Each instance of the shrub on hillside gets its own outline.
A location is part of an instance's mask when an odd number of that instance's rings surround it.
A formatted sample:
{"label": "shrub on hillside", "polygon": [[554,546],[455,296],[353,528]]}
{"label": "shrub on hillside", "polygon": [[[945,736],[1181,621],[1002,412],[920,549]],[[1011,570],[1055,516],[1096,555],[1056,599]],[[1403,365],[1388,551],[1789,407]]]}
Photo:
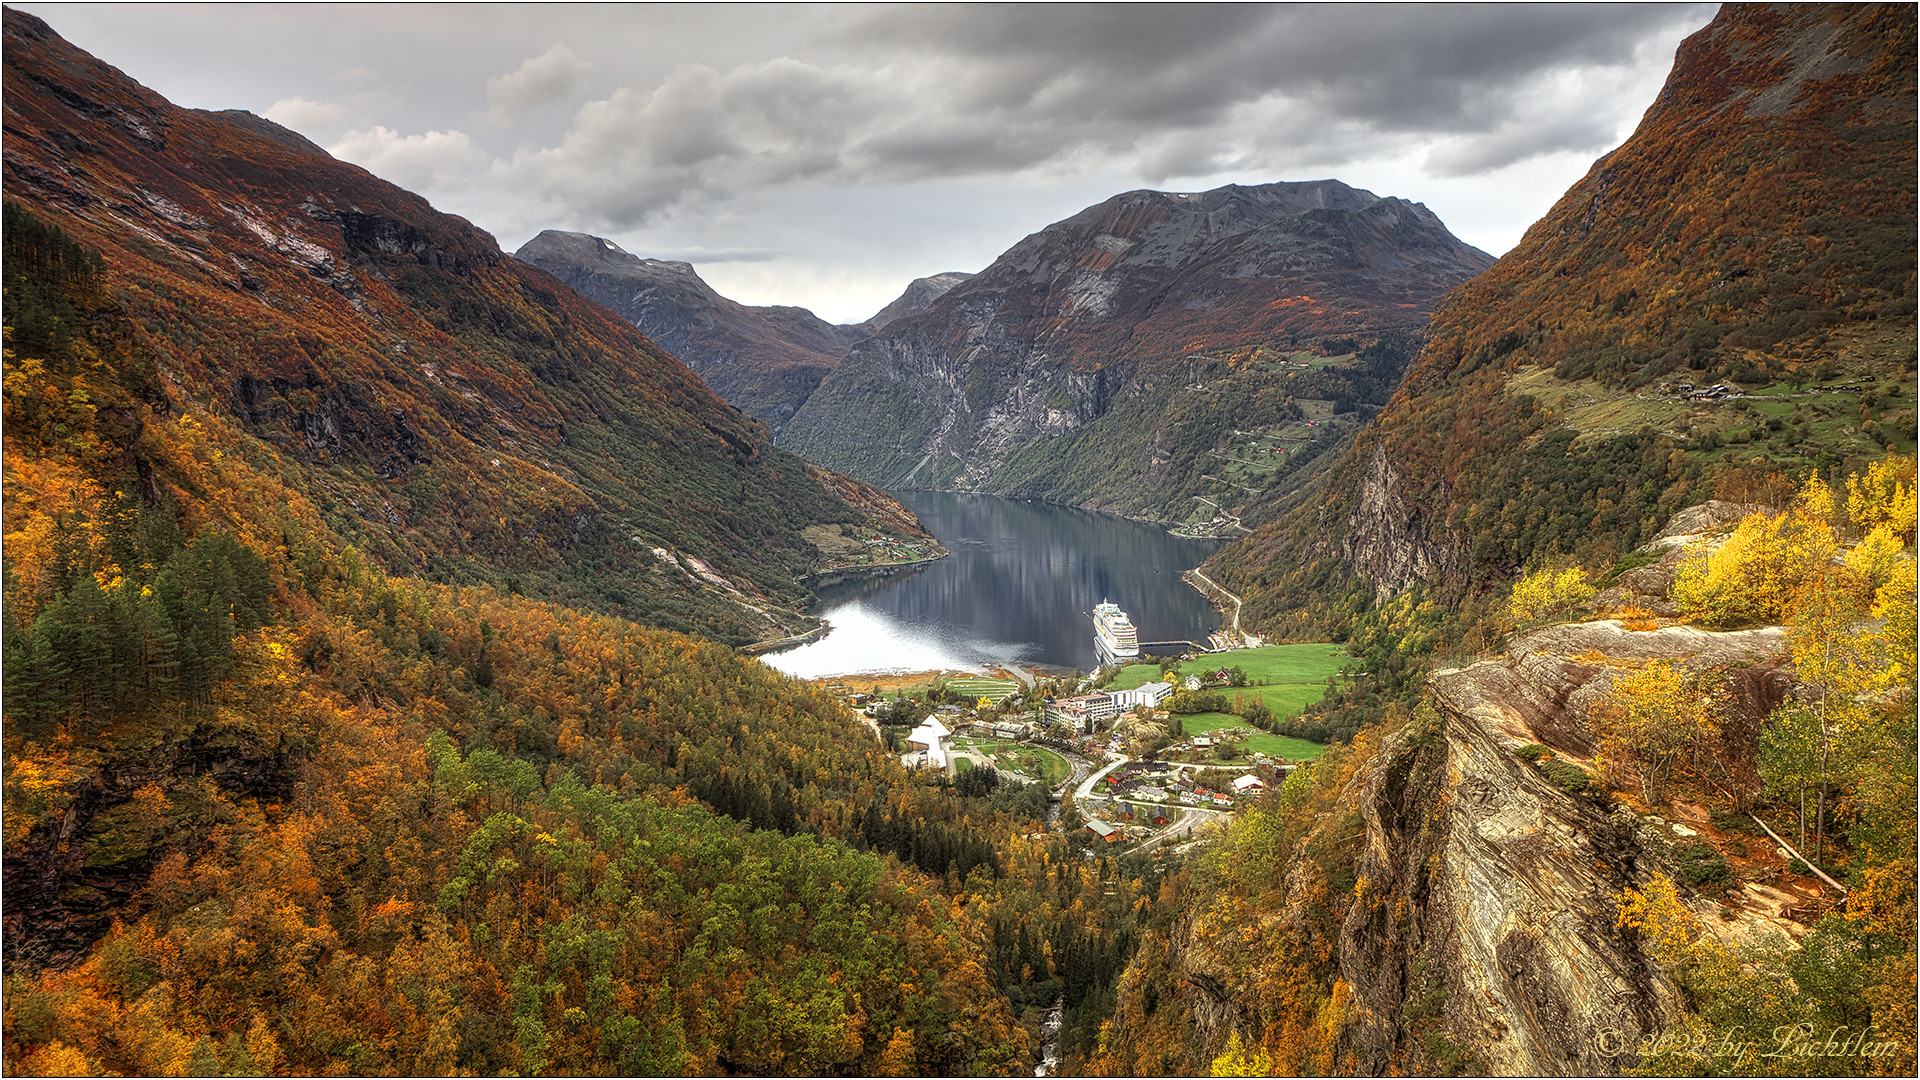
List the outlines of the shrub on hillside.
{"label": "shrub on hillside", "polygon": [[1597,591],[1586,582],[1584,572],[1576,567],[1560,570],[1542,569],[1525,577],[1515,584],[1509,603],[1509,613],[1516,624],[1540,621],[1561,617],[1577,607],[1591,601]]}

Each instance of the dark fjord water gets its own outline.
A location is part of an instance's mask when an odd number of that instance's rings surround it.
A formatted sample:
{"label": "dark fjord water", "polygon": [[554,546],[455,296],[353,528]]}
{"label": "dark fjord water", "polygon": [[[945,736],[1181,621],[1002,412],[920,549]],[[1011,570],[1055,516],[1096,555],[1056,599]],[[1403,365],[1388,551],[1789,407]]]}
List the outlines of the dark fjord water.
{"label": "dark fjord water", "polygon": [[1090,613],[1094,605],[1108,598],[1130,613],[1142,641],[1204,640],[1221,622],[1201,593],[1181,581],[1181,571],[1197,566],[1219,546],[1217,542],[1179,539],[1159,527],[1066,507],[980,495],[928,492],[895,492],[952,554],[928,567],[887,577],[859,579],[823,588],[814,611],[833,627],[825,639],[764,658],[780,671],[811,678],[869,672],[983,668],[994,664],[1019,663],[1089,669],[1096,661]]}

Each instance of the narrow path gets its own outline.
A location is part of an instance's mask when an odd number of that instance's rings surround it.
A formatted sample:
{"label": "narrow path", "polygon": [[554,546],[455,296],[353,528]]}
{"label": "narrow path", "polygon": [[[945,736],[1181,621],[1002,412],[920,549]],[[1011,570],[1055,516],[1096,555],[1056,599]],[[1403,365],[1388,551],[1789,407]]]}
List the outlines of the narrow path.
{"label": "narrow path", "polygon": [[[1236,488],[1256,495],[1261,494],[1261,490],[1232,482],[1210,474],[1202,474],[1202,478],[1215,481],[1227,486]],[[1251,462],[1244,462],[1244,464],[1255,465]],[[1228,459],[1236,461],[1241,459]]]}
{"label": "narrow path", "polygon": [[1203,583],[1209,588],[1218,592],[1232,601],[1234,605],[1234,611],[1231,630],[1234,637],[1244,643],[1245,638],[1240,629],[1240,617],[1242,605],[1241,599],[1218,585],[1205,575],[1197,567],[1186,572]]}
{"label": "narrow path", "polygon": [[1141,844],[1143,848],[1151,847],[1176,834],[1185,830],[1216,822],[1220,818],[1230,817],[1230,814],[1196,807],[1183,807],[1180,816],[1158,832],[1152,835]]}
{"label": "narrow path", "polygon": [[[1210,528],[1216,522],[1223,521],[1230,527],[1251,535],[1252,530],[1245,528],[1237,515],[1228,514],[1213,500],[1204,496],[1194,495],[1192,498],[1205,504],[1212,509],[1216,521],[1207,523]],[[1169,531],[1176,536],[1198,535],[1199,526],[1191,527],[1183,526]],[[1206,477],[1224,483],[1216,478]]]}

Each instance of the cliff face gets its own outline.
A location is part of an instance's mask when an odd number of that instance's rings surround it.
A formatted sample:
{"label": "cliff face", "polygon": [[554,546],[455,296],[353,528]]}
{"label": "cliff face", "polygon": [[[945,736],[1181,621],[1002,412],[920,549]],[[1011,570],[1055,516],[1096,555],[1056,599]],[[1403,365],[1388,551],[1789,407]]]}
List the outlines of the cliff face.
{"label": "cliff face", "polygon": [[[1675,988],[1647,959],[1634,936],[1615,925],[1617,898],[1625,888],[1646,886],[1657,871],[1677,876],[1671,850],[1698,834],[1692,827],[1572,793],[1513,752],[1528,744],[1546,747],[1563,766],[1592,769],[1596,743],[1589,716],[1617,672],[1655,659],[1748,682],[1757,671],[1761,713],[1781,699],[1789,681],[1777,671],[1787,648],[1780,628],[1719,634],[1682,626],[1637,633],[1610,621],[1548,628],[1514,641],[1508,657],[1435,674],[1429,684],[1437,717],[1391,740],[1353,783],[1366,835],[1356,872],[1367,884],[1349,908],[1340,932],[1340,973],[1354,991],[1347,1033],[1360,1071],[1382,1072],[1411,1052],[1408,1013],[1435,1017],[1446,1037],[1495,1075],[1612,1075],[1635,1063],[1629,1049],[1670,1022],[1679,1002]],[[1804,933],[1804,927],[1780,918],[1782,892],[1751,882],[1720,900],[1695,900],[1706,926],[1732,939],[1779,927]]]}
{"label": "cliff face", "polygon": [[1559,551],[1599,565],[1643,542],[1674,512],[1719,490],[1733,497],[1770,471],[1857,465],[1910,438],[1914,428],[1915,70],[1912,7],[1731,6],[1680,47],[1668,82],[1630,140],[1598,162],[1500,262],[1438,303],[1424,344],[1395,396],[1312,497],[1217,556],[1209,574],[1247,589],[1248,610],[1272,633],[1292,633],[1329,581],[1358,579],[1377,598],[1423,583],[1454,599],[1504,580],[1543,553]]}
{"label": "cliff face", "polygon": [[[1505,657],[1433,675],[1431,704],[1341,781],[1268,882],[1272,904],[1236,910],[1237,896],[1205,899],[1166,938],[1143,947],[1122,993],[1163,995],[1179,1005],[1160,1014],[1122,1006],[1112,1041],[1185,1045],[1186,1067],[1205,1068],[1233,1030],[1265,1032],[1268,1045],[1297,1048],[1290,1067],[1334,1074],[1417,1075],[1464,1070],[1493,1075],[1618,1075],[1636,1066],[1644,1037],[1670,1029],[1683,1004],[1679,991],[1617,918],[1620,895],[1663,874],[1680,882],[1685,851],[1706,838],[1736,853],[1731,885],[1709,893],[1682,886],[1682,900],[1706,930],[1730,943],[1803,936],[1825,907],[1816,883],[1793,874],[1779,851],[1723,842],[1700,808],[1676,804],[1669,819],[1594,792],[1595,754],[1594,712],[1616,676],[1655,659],[1724,681],[1742,716],[1764,716],[1790,692],[1780,628],[1714,634],[1681,625],[1644,633],[1605,621],[1545,628],[1516,640]],[[1258,860],[1270,822],[1242,816],[1228,838]],[[1728,754],[1755,731],[1728,724]],[[1303,792],[1284,814],[1299,813],[1314,797]],[[1235,868],[1212,870],[1231,883]]]}
{"label": "cliff face", "polygon": [[1039,440],[1068,434],[1103,417],[1117,403],[1192,383],[1205,367],[1226,367],[1228,354],[1283,343],[1290,348],[1305,338],[1418,327],[1437,296],[1490,263],[1490,258],[1455,239],[1426,207],[1326,181],[1219,189],[1195,194],[1142,191],[1123,194],[1026,238],[980,274],[952,288],[917,316],[895,322],[853,349],[785,430],[782,445],[878,484],[982,486],[1018,451]]}
{"label": "cliff face", "polygon": [[[1722,703],[1713,767],[1737,806],[1760,791],[1754,751],[1765,719],[1797,691],[1783,627],[1717,633],[1679,624],[1646,631],[1604,620],[1546,627],[1516,637],[1501,657],[1431,674],[1426,705],[1392,735],[1364,734],[1349,752],[1338,748],[1274,802],[1236,816],[1219,851],[1183,885],[1182,915],[1163,940],[1148,940],[1127,975],[1102,1068],[1139,1072],[1205,1071],[1233,1031],[1274,1051],[1274,1067],[1307,1075],[1618,1075],[1635,1068],[1644,1037],[1673,1029],[1684,1000],[1635,932],[1618,925],[1621,894],[1667,876],[1700,927],[1730,946],[1806,936],[1834,900],[1773,844],[1684,799],[1656,811],[1628,795],[1604,793],[1599,731],[1619,678],[1657,661],[1705,681]],[[1674,539],[1697,540],[1736,509],[1715,503],[1674,521]],[[1630,590],[1648,603],[1666,603],[1671,574],[1655,562]],[[1722,860],[1719,875],[1688,878],[1699,858]]]}
{"label": "cliff face", "polygon": [[1384,451],[1376,449],[1368,466],[1355,508],[1343,531],[1341,551],[1345,561],[1372,586],[1375,602],[1386,600],[1418,581],[1438,579],[1456,571],[1461,561],[1460,547],[1443,526],[1437,529],[1408,494],[1405,483]]}

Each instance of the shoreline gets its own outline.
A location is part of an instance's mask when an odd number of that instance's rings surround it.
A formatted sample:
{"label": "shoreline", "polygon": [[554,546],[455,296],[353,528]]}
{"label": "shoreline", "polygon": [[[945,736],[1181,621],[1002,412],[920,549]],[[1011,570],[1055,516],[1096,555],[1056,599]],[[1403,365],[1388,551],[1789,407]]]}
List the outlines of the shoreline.
{"label": "shoreline", "polygon": [[[940,553],[924,559],[873,565],[849,566],[820,571],[800,578],[800,582],[810,588],[836,584],[855,576],[888,576],[906,569],[927,565],[950,556],[951,552],[942,547]],[[746,655],[761,656],[812,643],[827,636],[832,627],[821,619],[818,625],[803,633],[776,638],[767,638],[737,647],[737,651]],[[818,620],[820,616],[807,616]]]}
{"label": "shoreline", "polygon": [[901,671],[860,672],[805,678],[806,682],[819,686],[841,684],[851,691],[876,686],[883,694],[927,686],[941,679],[983,676],[1017,681],[1030,689],[1033,684],[1030,680],[1051,676],[1023,665],[987,664],[979,670],[944,668],[906,672]]}
{"label": "shoreline", "polygon": [[878,564],[855,564],[822,570],[803,577],[801,582],[812,588],[837,584],[854,577],[884,577],[909,569],[928,565],[950,556],[951,552],[943,549],[939,554],[916,560]]}
{"label": "shoreline", "polygon": [[[1224,545],[1231,542],[1232,538],[1215,534],[1193,534],[1181,531],[1187,527],[1175,520],[1139,516],[1084,504],[1027,496],[1012,495],[967,488],[931,488],[901,487],[890,491],[918,491],[949,494],[981,495],[1013,501],[1036,502],[1120,519],[1158,528],[1179,539],[1201,541],[1217,541]],[[1251,536],[1251,531],[1237,524],[1238,517],[1231,526]]]}

